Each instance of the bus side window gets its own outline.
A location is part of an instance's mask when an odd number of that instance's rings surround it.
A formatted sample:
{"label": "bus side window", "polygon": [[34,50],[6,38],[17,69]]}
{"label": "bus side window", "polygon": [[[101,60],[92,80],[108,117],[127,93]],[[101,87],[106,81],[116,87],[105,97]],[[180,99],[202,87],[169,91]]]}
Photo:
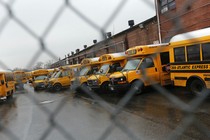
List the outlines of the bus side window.
{"label": "bus side window", "polygon": [[202,51],[203,61],[205,61],[210,60],[210,43],[204,43],[206,44],[202,44]]}
{"label": "bus side window", "polygon": [[147,58],[143,58],[145,59],[143,60],[141,65],[140,68],[147,68],[154,67],[154,63],[152,59],[153,58],[148,57]]}
{"label": "bus side window", "polygon": [[118,62],[119,63],[115,63],[111,65],[108,73],[112,73],[116,71],[117,71],[117,67],[120,67],[120,63]]}
{"label": "bus side window", "polygon": [[177,47],[179,48],[174,48],[174,58],[175,62],[185,62],[186,61],[185,58],[185,48],[183,47]]}
{"label": "bus side window", "polygon": [[67,69],[66,71],[65,69],[62,73],[62,77],[69,76]]}
{"label": "bus side window", "polygon": [[200,45],[198,44],[193,45],[187,46],[187,59],[189,62],[192,61],[200,61]]}
{"label": "bus side window", "polygon": [[169,52],[162,52],[164,53],[160,53],[161,63],[163,65],[165,65],[169,63]]}
{"label": "bus side window", "polygon": [[90,75],[96,73],[98,71],[98,67],[97,66],[93,66],[91,69],[91,70],[88,71],[87,75]]}

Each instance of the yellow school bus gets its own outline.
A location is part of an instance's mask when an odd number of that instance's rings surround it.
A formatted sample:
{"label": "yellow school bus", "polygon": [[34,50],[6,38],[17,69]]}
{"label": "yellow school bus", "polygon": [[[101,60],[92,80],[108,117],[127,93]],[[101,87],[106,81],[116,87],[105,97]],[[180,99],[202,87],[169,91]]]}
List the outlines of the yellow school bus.
{"label": "yellow school bus", "polygon": [[[48,76],[45,81],[47,90],[48,88],[48,87],[50,79],[54,78],[57,73],[58,73],[60,69],[58,68],[54,68],[53,70],[53,74],[51,70],[51,68],[49,73]],[[49,69],[48,70],[49,72]]]}
{"label": "yellow school bus", "polygon": [[50,78],[53,74],[59,70],[58,68],[54,68],[52,69],[48,69],[48,77]]}
{"label": "yellow school bus", "polygon": [[43,89],[45,89],[46,85],[46,81],[49,71],[46,69],[38,69],[33,71],[32,72],[32,84],[34,88],[34,90]]}
{"label": "yellow school bus", "polygon": [[148,45],[138,46],[131,48],[126,51],[127,56],[128,54],[128,59],[126,64],[123,69],[119,72],[116,72],[110,75],[110,84],[109,86],[111,90],[115,91],[126,90],[135,87],[135,81],[139,81],[144,85],[140,87],[137,92],[142,94],[143,87],[149,86],[155,84],[166,85],[171,84],[170,78],[170,74],[166,71],[166,67],[169,62],[169,48],[168,43],[164,43],[166,44],[158,44]]}
{"label": "yellow school bus", "polygon": [[15,77],[15,85],[17,86],[19,84],[23,84],[27,82],[27,78],[25,72],[26,71],[21,70],[17,70],[13,72]]}
{"label": "yellow school bus", "polygon": [[71,79],[71,89],[75,89],[77,87],[81,85],[84,86],[86,85],[87,87],[87,83],[88,77],[95,73],[97,70],[98,72],[98,70],[100,66],[99,57],[94,57],[96,58],[84,58],[81,62],[81,68],[79,73],[78,74],[78,75]]}
{"label": "yellow school bus", "polygon": [[32,72],[30,71],[26,72],[25,71],[26,79],[29,80],[32,78]]}
{"label": "yellow school bus", "polygon": [[71,80],[79,71],[81,65],[80,64],[77,64],[73,65],[68,65],[60,67],[58,72],[56,72],[54,76],[50,78],[48,82],[47,89],[55,91],[59,91],[63,88],[68,87],[70,87]]}
{"label": "yellow school bus", "polygon": [[14,93],[15,93],[15,80],[14,73],[10,71],[0,70],[0,98],[7,97],[5,98],[10,99],[12,98]]}
{"label": "yellow school bus", "polygon": [[126,56],[125,52],[123,52],[119,53],[105,54],[99,57],[99,62],[101,62],[101,66],[98,72],[89,77],[87,82],[89,87],[94,90],[102,90],[104,92],[108,92],[109,90],[109,77],[112,73],[116,72],[119,67],[123,67],[126,63]]}
{"label": "yellow school bus", "polygon": [[[59,72],[60,68],[55,68],[54,67],[53,72],[51,68],[50,71],[48,75],[48,81],[51,77],[52,78],[57,74],[55,73]],[[49,69],[48,70],[49,72]]]}
{"label": "yellow school bus", "polygon": [[170,50],[170,65],[171,81],[172,79],[174,85],[177,86],[187,87],[193,93],[201,93],[201,91],[205,88],[210,88],[210,28],[206,28],[204,29],[198,30],[177,35],[173,37],[170,41],[170,46],[172,47]]}

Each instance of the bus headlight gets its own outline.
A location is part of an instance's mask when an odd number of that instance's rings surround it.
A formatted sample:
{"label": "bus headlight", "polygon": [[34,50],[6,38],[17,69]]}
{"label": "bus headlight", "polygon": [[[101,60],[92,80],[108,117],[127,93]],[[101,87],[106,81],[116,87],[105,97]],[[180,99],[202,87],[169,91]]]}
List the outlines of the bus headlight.
{"label": "bus headlight", "polygon": [[121,77],[119,81],[124,81],[123,77],[122,79]]}
{"label": "bus headlight", "polygon": [[88,85],[90,86],[95,85],[99,85],[99,80],[88,80]]}
{"label": "bus headlight", "polygon": [[97,80],[93,80],[93,84],[96,85],[100,84],[99,83],[99,81]]}
{"label": "bus headlight", "polygon": [[117,79],[117,83],[119,84],[123,84],[126,83],[126,77],[121,77]]}

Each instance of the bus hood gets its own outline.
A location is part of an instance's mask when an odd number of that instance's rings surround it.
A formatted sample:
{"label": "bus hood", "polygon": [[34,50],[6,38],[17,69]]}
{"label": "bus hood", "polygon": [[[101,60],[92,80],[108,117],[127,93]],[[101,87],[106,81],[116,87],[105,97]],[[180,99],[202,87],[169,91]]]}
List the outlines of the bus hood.
{"label": "bus hood", "polygon": [[90,80],[96,80],[100,78],[102,76],[98,75],[92,75],[87,79]]}
{"label": "bus hood", "polygon": [[45,80],[38,80],[34,81],[34,84],[43,83],[45,83]]}
{"label": "bus hood", "polygon": [[57,78],[51,78],[50,77],[49,82],[53,82],[57,80]]}
{"label": "bus hood", "polygon": [[111,74],[109,78],[117,78],[124,77],[126,74],[126,72],[113,72],[115,73]]}

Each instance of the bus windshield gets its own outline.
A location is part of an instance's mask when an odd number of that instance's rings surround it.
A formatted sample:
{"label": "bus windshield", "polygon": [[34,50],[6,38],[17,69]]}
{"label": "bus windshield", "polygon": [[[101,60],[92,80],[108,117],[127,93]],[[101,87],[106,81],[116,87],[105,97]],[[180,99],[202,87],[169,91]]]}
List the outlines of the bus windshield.
{"label": "bus windshield", "polygon": [[41,76],[39,76],[35,77],[35,81],[38,80],[43,80],[47,78],[47,76],[43,75]]}
{"label": "bus windshield", "polygon": [[79,76],[83,76],[89,71],[89,67],[83,67],[80,72],[79,75]]}
{"label": "bus windshield", "polygon": [[108,64],[103,64],[105,65],[101,66],[100,70],[95,74],[103,74],[107,73],[107,72],[109,69],[110,65]]}
{"label": "bus windshield", "polygon": [[122,70],[123,71],[136,70],[141,60],[141,58],[136,58],[138,59],[132,59],[128,60],[125,66]]}
{"label": "bus windshield", "polygon": [[78,68],[72,68],[72,70],[71,70],[73,75],[78,75],[79,71]]}
{"label": "bus windshield", "polygon": [[54,78],[57,73],[58,72],[54,72],[50,77],[50,78]]}
{"label": "bus windshield", "polygon": [[61,70],[55,74],[54,78],[58,78],[62,75],[62,71]]}

